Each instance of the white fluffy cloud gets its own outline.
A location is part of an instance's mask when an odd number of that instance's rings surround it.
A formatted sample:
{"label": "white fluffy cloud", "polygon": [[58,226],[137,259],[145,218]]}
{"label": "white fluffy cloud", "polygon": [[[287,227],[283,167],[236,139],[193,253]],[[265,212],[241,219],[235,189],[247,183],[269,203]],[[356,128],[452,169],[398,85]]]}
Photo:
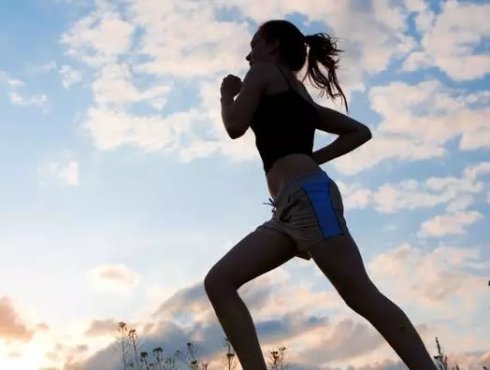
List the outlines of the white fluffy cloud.
{"label": "white fluffy cloud", "polygon": [[465,209],[473,202],[473,196],[482,192],[485,188],[485,183],[481,179],[489,170],[490,162],[482,162],[475,165],[470,166],[465,169],[461,178],[449,176],[445,177],[430,177],[421,182],[414,179],[409,179],[396,183],[387,183],[382,185],[375,190],[363,187],[358,184],[347,184],[341,181],[336,181],[343,195],[345,208],[364,208],[372,205],[379,213],[391,213],[406,209],[426,208],[448,203],[448,211],[460,211]]}
{"label": "white fluffy cloud", "polygon": [[101,1],[97,2],[98,8],[87,16],[78,21],[62,36],[61,41],[68,49],[66,54],[77,58],[91,66],[96,67],[108,62],[112,62],[130,49],[135,28],[131,23],[122,19],[121,15],[110,7],[107,3]]}
{"label": "white fluffy cloud", "polygon": [[252,36],[245,22],[218,20],[216,16],[216,11],[220,6],[220,2],[188,2],[168,1],[164,3],[157,3],[145,0],[129,0],[128,5],[128,13],[133,23],[142,29],[142,34],[136,53],[145,56],[148,60],[135,65],[135,71],[158,75],[169,74],[178,77],[208,76],[219,71],[232,70],[246,65],[245,57],[248,53],[248,44]]}
{"label": "white fluffy cloud", "polygon": [[[232,159],[254,159],[254,148],[249,148],[250,139],[247,135],[229,146],[229,137],[222,135],[223,128],[215,129],[219,122],[218,81],[226,71],[234,71],[239,75],[247,70],[245,57],[249,50],[249,42],[254,31],[245,22],[227,21],[217,18],[218,12],[229,7],[226,2],[202,3],[182,3],[171,1],[159,4],[146,0],[129,0],[117,7],[106,1],[97,1],[95,10],[74,24],[61,38],[70,55],[96,68],[93,86],[94,99],[98,106],[90,108],[88,115],[109,105],[117,105],[116,114],[129,116],[128,105],[144,101],[158,109],[164,108],[169,90],[156,77],[154,83],[141,89],[136,82],[141,76],[191,78],[198,76],[212,76],[212,99],[202,99],[198,108],[213,118],[206,123],[208,129],[191,132],[192,144],[184,146],[177,142],[170,144],[185,160],[220,152]],[[446,153],[445,142],[460,135],[460,150],[472,150],[486,147],[490,141],[490,130],[483,124],[490,111],[481,104],[488,100],[488,92],[474,94],[446,88],[438,81],[429,80],[412,85],[400,82],[371,89],[370,96],[375,111],[383,117],[381,124],[373,132],[374,139],[355,151],[336,160],[334,164],[340,172],[351,174],[367,169],[386,159],[412,161],[443,157]],[[426,16],[432,12],[424,1],[412,0],[404,4],[385,0],[377,0],[367,5],[346,2],[334,3],[300,2],[286,0],[270,4],[243,2],[233,5],[237,11],[259,23],[268,19],[284,17],[293,11],[305,14],[311,21],[327,19],[334,37],[340,37],[339,45],[345,52],[342,56],[339,78],[348,95],[355,91],[364,91],[364,76],[384,71],[394,58],[402,58],[413,52],[421,54],[420,50],[416,51],[416,40],[408,34],[408,17],[414,12],[418,13],[417,24],[429,33],[440,32],[438,24],[452,24],[454,10],[463,9],[464,14],[473,14],[478,7],[454,5],[446,5],[437,20]],[[324,105],[334,105],[328,98],[319,99],[307,81],[307,86],[315,100]],[[120,136],[119,144],[99,148],[114,147],[132,139]],[[103,139],[93,136],[99,144]],[[134,146],[144,142],[136,140]],[[213,135],[202,135],[203,131]]]}
{"label": "white fluffy cloud", "polygon": [[64,88],[68,88],[73,85],[76,84],[82,80],[82,76],[81,72],[72,68],[72,67],[68,65],[64,65],[60,68],[59,73],[61,77]]}
{"label": "white fluffy cloud", "polygon": [[133,83],[133,76],[129,65],[125,64],[109,64],[101,68],[97,74],[92,86],[95,101],[101,107],[113,106],[116,107],[124,107],[130,104],[146,101],[155,108],[162,109],[166,101],[166,96],[171,89],[171,86],[161,85],[156,85],[146,89],[138,89]]}
{"label": "white fluffy cloud", "polygon": [[459,149],[463,151],[488,148],[490,144],[490,140],[485,139],[490,136],[490,127],[487,123],[487,119],[490,114],[489,97],[490,91],[471,93],[463,90],[447,88],[439,81],[432,79],[411,85],[404,82],[394,82],[384,86],[377,86],[372,88],[369,93],[373,108],[381,117],[381,121],[373,131],[373,139],[359,148],[345,156],[336,159],[333,164],[341,173],[352,174],[368,169],[385,160],[391,159],[411,161],[444,157],[447,152],[445,145],[450,139],[459,138]]}
{"label": "white fluffy cloud", "polygon": [[446,211],[450,213],[453,212],[461,211],[466,209],[473,203],[474,199],[474,197],[470,195],[466,194],[467,195],[462,195],[450,202],[446,208]]}
{"label": "white fluffy cloud", "polygon": [[490,162],[480,162],[482,163],[477,163],[465,169],[464,173],[465,177],[474,180],[481,176],[484,176],[490,174]]}
{"label": "white fluffy cloud", "polygon": [[37,106],[43,108],[47,107],[46,106],[48,101],[48,97],[44,94],[40,95],[36,95],[28,97],[22,95],[18,93],[12,92],[10,93],[9,94],[11,103],[18,106],[28,107],[29,106]]}
{"label": "white fluffy cloud", "polygon": [[474,223],[483,218],[483,216],[480,212],[474,211],[461,211],[448,214],[436,216],[422,223],[421,227],[418,233],[418,236],[423,237],[440,237],[446,235],[460,235],[466,233],[465,227]]}
{"label": "white fluffy cloud", "polygon": [[[388,291],[396,295],[397,302],[418,305],[425,310],[429,309],[438,310],[443,317],[456,319],[460,315],[483,306],[488,288],[485,278],[463,271],[469,267],[484,271],[490,267],[489,261],[482,258],[480,250],[473,248],[458,248],[448,245],[441,245],[429,252],[426,252],[407,243],[403,244],[377,256],[368,264],[375,281],[381,281]],[[400,284],[406,285],[404,289],[399,289]]]}
{"label": "white fluffy cloud", "polygon": [[84,126],[90,133],[94,139],[96,144],[99,149],[106,150],[112,149],[121,145],[130,145],[138,147],[147,152],[162,150],[174,150],[183,138],[185,132],[189,130],[193,120],[197,120],[199,117],[198,111],[193,110],[186,112],[179,112],[168,116],[164,118],[158,115],[141,116],[130,114],[124,111],[101,108],[90,108]]}
{"label": "white fluffy cloud", "polygon": [[[415,40],[408,33],[408,20],[409,12],[403,4],[387,0],[375,0],[368,3],[362,2],[328,2],[287,0],[267,3],[261,2],[241,2],[236,5],[241,12],[260,23],[270,19],[284,18],[290,13],[302,13],[308,18],[308,22],[325,22],[332,30],[331,35],[340,38],[338,46],[346,52],[341,54],[341,68],[337,71],[339,79],[348,96],[353,92],[366,90],[363,80],[365,75],[374,74],[385,70],[393,59],[405,56],[416,46]],[[325,98],[321,103],[330,104]]]}
{"label": "white fluffy cloud", "polygon": [[87,276],[94,287],[98,290],[107,290],[119,292],[126,292],[139,284],[139,275],[132,271],[122,264],[105,264],[97,267],[87,272]]}
{"label": "white fluffy cloud", "polygon": [[490,36],[490,22],[488,22],[488,14],[490,14],[490,4],[486,3],[481,4],[464,1],[449,0],[441,3],[441,12],[437,15],[427,7],[421,7],[417,9],[416,24],[418,29],[423,32],[420,47],[407,58],[402,66],[404,70],[411,71],[434,66],[445,72],[448,76],[457,81],[481,78],[490,72],[490,54],[483,52],[479,52],[475,50],[484,39]]}
{"label": "white fluffy cloud", "polygon": [[[247,65],[245,58],[249,51],[249,42],[254,31],[244,22],[218,20],[217,13],[229,6],[226,2],[202,3],[182,3],[171,1],[160,4],[145,0],[131,0],[117,8],[105,1],[98,1],[94,11],[74,24],[62,37],[62,41],[68,48],[68,54],[96,68],[93,88],[96,104],[104,106],[109,102],[131,104],[145,99],[163,108],[165,91],[157,85],[147,87],[148,92],[145,97],[135,86],[134,80],[141,74],[184,77],[218,75],[218,80],[228,71],[238,70],[237,74],[244,73]],[[413,48],[415,42],[406,33],[408,11],[401,6],[392,4],[385,0],[376,0],[370,8],[344,3],[320,4],[313,2],[301,2],[286,1],[268,5],[248,2],[235,4],[236,9],[244,15],[253,18],[258,22],[272,17],[285,16],[292,11],[301,12],[319,20],[328,18],[336,36],[350,35],[340,40],[340,47],[346,51],[342,69],[339,73],[348,94],[355,90],[363,90],[363,73],[375,73],[383,70],[393,57],[405,55]],[[211,141],[201,133],[193,132],[192,146],[180,147],[175,143],[182,159],[187,160],[219,151],[233,159],[246,159],[255,158],[253,148],[248,147],[253,138],[246,138],[244,143],[233,142],[233,146],[229,146],[229,138],[222,134],[222,126],[216,134],[215,121],[209,121],[207,130],[214,134]],[[201,101],[201,111],[219,110],[219,81],[213,86],[212,101]],[[128,116],[127,109],[119,105],[118,114]],[[361,33],[359,25],[367,25]],[[102,107],[92,107],[89,113]],[[358,26],[352,28],[353,19]],[[159,101],[152,100],[157,94]],[[136,37],[135,28],[140,31]],[[120,139],[121,143],[129,139]],[[93,138],[100,143],[100,138]]]}

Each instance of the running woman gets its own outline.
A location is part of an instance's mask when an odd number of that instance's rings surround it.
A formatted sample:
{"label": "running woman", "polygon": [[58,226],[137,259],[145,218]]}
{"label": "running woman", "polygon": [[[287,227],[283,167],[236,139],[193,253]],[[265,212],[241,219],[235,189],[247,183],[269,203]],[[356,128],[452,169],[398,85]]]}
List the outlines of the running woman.
{"label": "running woman", "polygon": [[[237,291],[243,284],[280,266],[294,257],[312,259],[333,285],[347,306],[366,319],[374,326],[411,370],[433,370],[437,369],[417,332],[404,312],[394,303],[379,291],[367,275],[358,247],[349,232],[343,213],[342,197],[336,184],[319,166],[352,151],[371,139],[371,132],[367,126],[343,114],[315,103],[297,76],[308,58],[307,74],[316,86],[326,91],[330,98],[342,97],[348,113],[347,103],[336,76],[339,50],[328,34],[320,33],[306,36],[291,22],[284,20],[270,20],[261,25],[251,40],[251,52],[246,56],[250,69],[242,82],[239,77],[229,75],[222,80],[221,91],[222,121],[231,140],[240,138],[249,127],[253,130],[257,149],[261,157],[273,208],[272,217],[246,236],[220,259],[210,270],[204,280],[205,291],[225,332],[235,351],[244,370],[266,370],[267,366],[261,350],[252,318]],[[335,141],[312,153],[315,129],[338,135]],[[327,77],[319,70],[319,63],[328,71]]]}

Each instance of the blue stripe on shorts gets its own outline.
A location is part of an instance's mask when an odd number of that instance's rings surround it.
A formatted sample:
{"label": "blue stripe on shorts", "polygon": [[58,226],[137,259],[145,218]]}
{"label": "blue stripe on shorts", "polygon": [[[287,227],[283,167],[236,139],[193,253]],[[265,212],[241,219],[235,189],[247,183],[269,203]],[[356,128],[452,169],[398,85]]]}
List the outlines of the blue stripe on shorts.
{"label": "blue stripe on shorts", "polygon": [[330,185],[329,187],[330,178],[326,177],[318,181],[314,181],[301,186],[310,200],[321,229],[321,230],[325,237],[339,235],[343,234],[330,198]]}

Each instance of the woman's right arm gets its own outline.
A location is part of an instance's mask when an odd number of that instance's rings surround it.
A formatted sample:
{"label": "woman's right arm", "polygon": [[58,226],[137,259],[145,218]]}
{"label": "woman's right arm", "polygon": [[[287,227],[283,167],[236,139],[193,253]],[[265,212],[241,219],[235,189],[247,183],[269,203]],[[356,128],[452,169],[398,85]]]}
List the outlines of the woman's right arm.
{"label": "woman's right arm", "polygon": [[319,105],[313,100],[302,82],[298,79],[298,84],[308,97],[310,102],[314,105],[318,112],[320,118],[316,128],[322,131],[330,133],[337,134],[338,138],[328,145],[314,152],[313,153],[313,158],[318,164],[322,164],[347,153],[355,149],[371,139],[372,135],[370,129],[365,125],[335,110]]}
{"label": "woman's right arm", "polygon": [[341,113],[329,108],[317,104],[313,102],[318,111],[320,119],[316,128],[322,131],[339,135],[332,143],[314,152],[313,153],[313,158],[318,164],[322,164],[352,151],[371,139],[372,135],[370,129],[365,125]]}

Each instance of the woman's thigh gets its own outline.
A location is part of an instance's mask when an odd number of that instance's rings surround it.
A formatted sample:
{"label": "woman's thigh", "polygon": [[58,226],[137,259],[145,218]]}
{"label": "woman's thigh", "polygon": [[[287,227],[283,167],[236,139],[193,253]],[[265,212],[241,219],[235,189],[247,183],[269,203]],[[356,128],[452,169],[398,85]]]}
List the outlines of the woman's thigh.
{"label": "woman's thigh", "polygon": [[260,227],[247,235],[224,255],[211,269],[206,276],[205,281],[206,290],[217,285],[230,284],[237,289],[247,282],[280,266],[295,256],[297,252],[294,241],[287,235],[276,230],[264,227]]}

